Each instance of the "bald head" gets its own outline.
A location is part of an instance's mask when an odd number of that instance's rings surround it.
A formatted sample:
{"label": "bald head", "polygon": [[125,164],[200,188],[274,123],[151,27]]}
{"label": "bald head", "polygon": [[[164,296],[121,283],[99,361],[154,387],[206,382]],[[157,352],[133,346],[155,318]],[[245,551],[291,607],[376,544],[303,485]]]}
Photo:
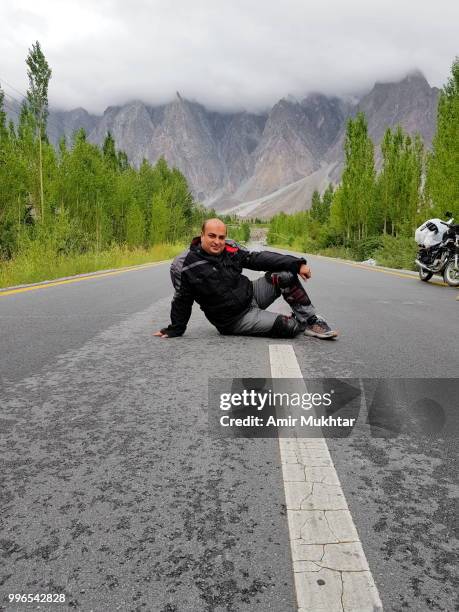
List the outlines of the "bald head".
{"label": "bald head", "polygon": [[212,223],[212,224],[216,223],[219,224],[224,227],[225,231],[225,236],[226,234],[226,226],[221,219],[217,218],[209,218],[211,219],[206,219],[203,223],[201,229],[201,233],[204,233],[206,230],[207,224]]}
{"label": "bald head", "polygon": [[225,247],[226,231],[226,226],[219,218],[212,218],[205,221],[202,226],[201,237],[201,246],[204,251],[211,255],[218,255],[223,252]]}

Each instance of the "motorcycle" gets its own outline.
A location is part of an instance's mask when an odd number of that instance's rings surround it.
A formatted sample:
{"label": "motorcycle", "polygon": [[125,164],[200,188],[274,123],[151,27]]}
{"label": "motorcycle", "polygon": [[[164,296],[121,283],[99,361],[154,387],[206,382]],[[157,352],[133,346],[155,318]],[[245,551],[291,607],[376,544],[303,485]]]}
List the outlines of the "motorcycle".
{"label": "motorcycle", "polygon": [[[459,287],[459,225],[452,224],[455,219],[451,218],[446,222],[437,219],[427,222],[417,230],[416,235],[419,249],[417,258],[415,262],[419,269],[419,274],[420,280],[425,282],[429,281],[434,274],[442,274],[445,282],[452,287]],[[435,245],[435,235],[440,236],[438,241]],[[441,227],[440,224],[447,227]]]}

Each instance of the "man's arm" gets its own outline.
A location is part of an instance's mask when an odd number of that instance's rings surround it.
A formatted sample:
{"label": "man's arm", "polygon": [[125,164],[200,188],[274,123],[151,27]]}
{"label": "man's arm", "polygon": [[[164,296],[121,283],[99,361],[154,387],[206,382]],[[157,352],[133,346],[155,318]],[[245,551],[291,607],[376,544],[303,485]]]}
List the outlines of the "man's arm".
{"label": "man's arm", "polygon": [[171,306],[171,324],[157,332],[154,335],[162,337],[175,337],[183,335],[185,331],[192,312],[192,307],[194,299],[191,291],[186,284],[187,283],[182,282],[180,289],[175,291]]}
{"label": "man's arm", "polygon": [[[297,274],[301,272],[301,267],[306,264],[306,259],[269,251],[262,251],[258,252],[241,250],[242,260],[243,267],[253,270],[273,272],[288,271]],[[308,270],[310,269],[306,266]]]}

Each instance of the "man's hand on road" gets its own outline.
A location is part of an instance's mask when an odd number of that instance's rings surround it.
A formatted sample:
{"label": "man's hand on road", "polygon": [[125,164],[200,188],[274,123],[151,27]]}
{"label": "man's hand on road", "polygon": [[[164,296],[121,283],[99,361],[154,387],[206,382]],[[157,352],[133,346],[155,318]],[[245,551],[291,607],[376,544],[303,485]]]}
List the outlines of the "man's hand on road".
{"label": "man's hand on road", "polygon": [[158,331],[153,334],[155,336],[157,336],[162,338],[166,338],[170,337],[168,335],[161,332],[162,331]]}
{"label": "man's hand on road", "polygon": [[302,264],[299,270],[298,274],[305,280],[311,278],[311,271],[308,265],[304,264]]}

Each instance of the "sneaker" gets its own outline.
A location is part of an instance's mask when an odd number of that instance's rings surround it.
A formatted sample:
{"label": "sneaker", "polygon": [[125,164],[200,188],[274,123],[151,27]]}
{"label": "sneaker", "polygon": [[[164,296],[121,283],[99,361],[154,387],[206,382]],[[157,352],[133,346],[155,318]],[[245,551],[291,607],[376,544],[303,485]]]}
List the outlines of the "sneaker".
{"label": "sneaker", "polygon": [[310,318],[304,332],[305,335],[322,339],[331,339],[337,337],[338,333],[330,328],[324,319],[315,316]]}

